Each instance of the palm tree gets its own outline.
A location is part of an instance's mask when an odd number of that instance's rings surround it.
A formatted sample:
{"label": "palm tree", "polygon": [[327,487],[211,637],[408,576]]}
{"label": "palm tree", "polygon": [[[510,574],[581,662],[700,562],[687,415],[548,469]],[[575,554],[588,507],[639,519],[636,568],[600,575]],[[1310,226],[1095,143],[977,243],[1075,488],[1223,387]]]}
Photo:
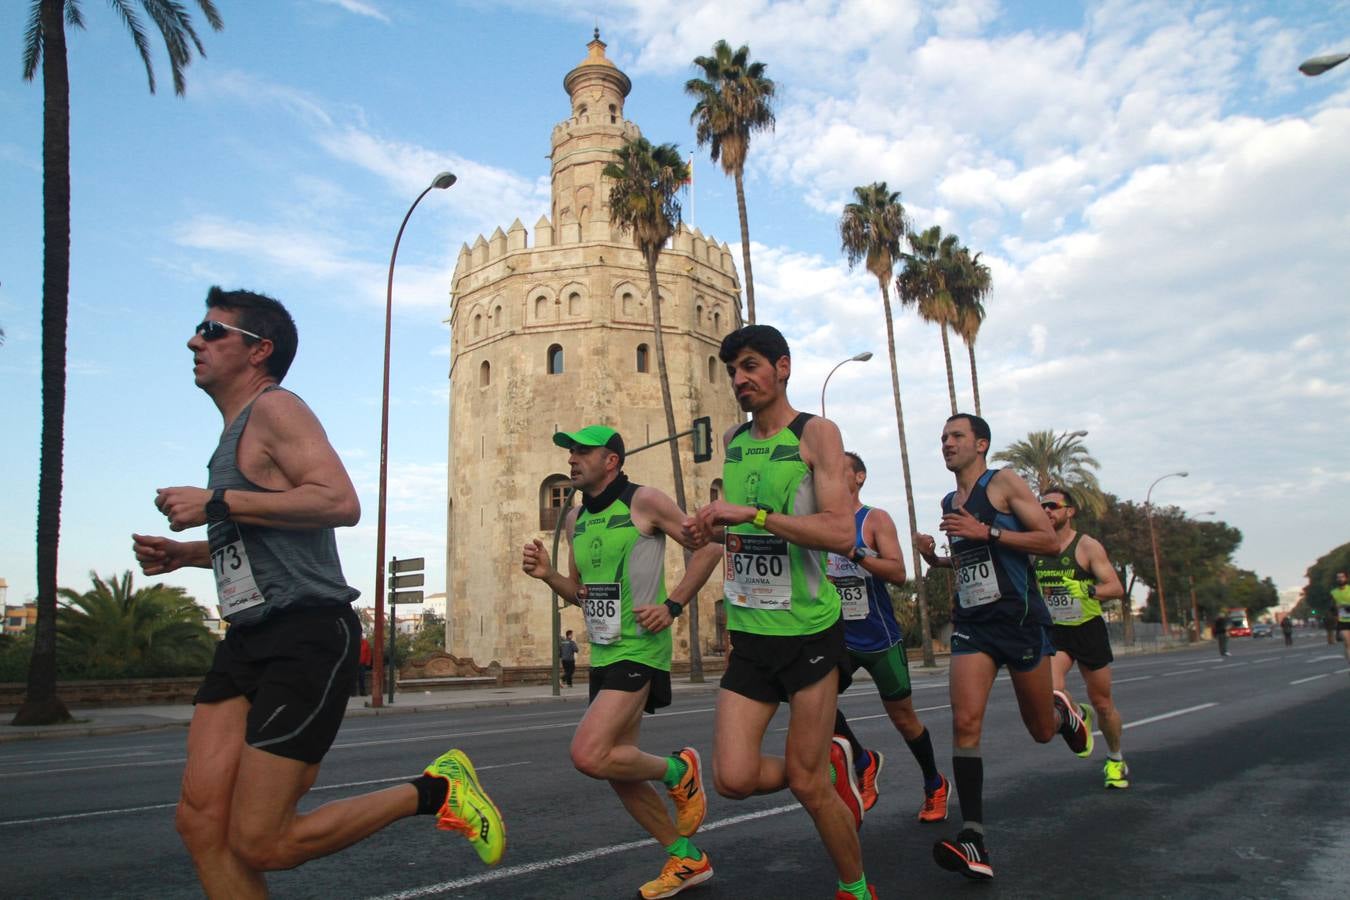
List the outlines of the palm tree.
{"label": "palm tree", "polygon": [[67,668],[72,668],[78,659],[78,667],[94,677],[149,677],[205,673],[210,665],[216,642],[203,622],[204,612],[183,589],[159,583],[133,591],[132,573],[128,570],[119,578],[104,580],[91,571],[92,589],[82,593],[63,587],[58,593],[70,603],[57,609],[57,641]]}
{"label": "palm tree", "polygon": [[955,321],[957,306],[951,289],[960,278],[959,239],[954,233],[943,236],[941,226],[934,225],[920,233],[911,232],[906,236],[913,252],[901,255],[904,264],[895,284],[903,306],[915,306],[921,320],[940,325],[951,411],[955,416],[957,407],[947,325]]}
{"label": "palm tree", "polygon": [[900,240],[907,232],[907,218],[898,192],[890,192],[883,181],[854,188],[855,201],[846,205],[839,224],[842,248],[851,267],[864,260],[866,268],[877,278],[883,299],[895,408],[907,502],[913,561],[913,575],[919,606],[924,666],[935,666],[931,637],[928,606],[920,558],[914,536],[918,531],[905,432],[889,287],[895,262],[900,253]]}
{"label": "palm tree", "polygon": [[720,162],[724,173],[733,176],[736,190],[744,268],[748,320],[751,325],[756,321],[747,214],[743,184],[743,171],[752,132],[772,129],[775,121],[772,105],[775,83],[763,75],[767,66],[760,62],[749,62],[749,47],[744,45],[733,52],[725,40],[720,40],[713,46],[713,56],[696,58],[693,64],[703,70],[704,78],[694,78],[686,82],[685,91],[697,100],[690,121],[696,125],[696,138],[699,146],[709,145],[713,162]]}
{"label": "palm tree", "polygon": [[[25,700],[11,723],[16,725],[47,724],[69,720],[70,715],[55,693],[55,629],[64,432],[66,344],[69,285],[70,233],[70,108],[65,25],[84,28],[79,0],[34,0],[25,32],[22,59],[24,80],[32,80],[41,64],[44,99],[43,134],[43,200],[44,234],[42,333],[42,416],[36,558],[38,618]],[[162,37],[170,57],[175,94],[185,93],[184,71],[194,52],[206,55],[187,12],[178,0],[138,0]],[[130,0],[109,0],[129,31],[145,66],[152,94],[156,88],[147,33]],[[195,0],[212,29],[220,30],[224,25],[211,0]]]}
{"label": "palm tree", "polygon": [[992,289],[992,280],[989,267],[980,261],[981,252],[970,255],[968,248],[962,247],[959,254],[959,269],[960,277],[954,287],[953,294],[957,314],[951,323],[953,328],[966,344],[969,356],[975,412],[981,414],[975,351],[975,342],[985,316],[984,300]]}
{"label": "palm tree", "polygon": [[1030,432],[1025,440],[1015,441],[1006,448],[992,455],[991,460],[1007,463],[1023,476],[1038,494],[1053,484],[1060,484],[1074,491],[1077,501],[1086,511],[1098,516],[1106,510],[1106,502],[1094,470],[1100,467],[1081,440],[1086,431],[1065,432],[1058,434],[1047,430]]}
{"label": "palm tree", "polygon": [[[688,168],[674,144],[654,145],[639,136],[614,151],[616,160],[606,165],[602,174],[612,182],[609,196],[610,222],[631,235],[646,264],[654,330],[654,346],[668,435],[677,434],[663,337],[662,304],[657,277],[657,266],[662,249],[676,231],[682,209],[676,195],[688,178]],[[689,618],[691,681],[701,682],[703,678],[698,626],[698,611],[696,603],[694,613]],[[682,510],[688,510],[677,441],[669,441],[676,502]]]}

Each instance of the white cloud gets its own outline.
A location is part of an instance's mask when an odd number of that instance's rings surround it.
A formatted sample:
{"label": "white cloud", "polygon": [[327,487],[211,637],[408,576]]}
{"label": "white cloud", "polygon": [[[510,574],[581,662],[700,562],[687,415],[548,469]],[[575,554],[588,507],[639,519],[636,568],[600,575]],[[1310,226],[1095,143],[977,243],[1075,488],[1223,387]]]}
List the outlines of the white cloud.
{"label": "white cloud", "polygon": [[356,15],[375,19],[388,25],[391,19],[374,4],[360,0],[314,0],[319,3],[338,7],[348,12]]}

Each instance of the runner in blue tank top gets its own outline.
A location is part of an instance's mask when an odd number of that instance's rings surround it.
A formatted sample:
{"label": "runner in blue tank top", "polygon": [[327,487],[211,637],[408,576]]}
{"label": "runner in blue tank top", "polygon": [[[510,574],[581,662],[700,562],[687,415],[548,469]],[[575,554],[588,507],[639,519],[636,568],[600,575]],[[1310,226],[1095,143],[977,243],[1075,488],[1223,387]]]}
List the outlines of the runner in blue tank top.
{"label": "runner in blue tank top", "polygon": [[941,528],[951,543],[951,556],[938,558],[932,536],[916,534],[917,548],[930,565],[953,568],[956,576],[949,684],[953,722],[953,774],[964,823],[956,839],[939,841],[933,849],[936,863],[973,879],[992,879],[993,871],[985,845],[982,804],[983,770],[980,742],[984,712],[999,667],[1007,665],[1024,725],[1037,742],[1046,743],[1060,732],[1075,752],[1090,748],[1091,735],[1073,707],[1053,693],[1050,660],[1054,652],[1047,635],[1050,618],[1032,575],[1031,555],[1057,552],[1058,540],[1049,519],[1025,481],[1010,469],[990,471],[986,461],[991,435],[988,424],[978,416],[957,413],[948,419],[940,438],[945,465],[955,476],[957,489],[944,498]]}
{"label": "runner in blue tank top", "polygon": [[[845,663],[850,673],[864,667],[871,676],[890,719],[919,764],[924,778],[924,800],[918,815],[920,822],[939,822],[947,818],[948,781],[936,767],[930,734],[915,713],[903,636],[895,616],[887,584],[904,585],[906,570],[894,520],[885,510],[864,505],[858,496],[868,473],[859,454],[845,452],[850,474],[848,482],[855,517],[855,546],[850,556],[829,555],[829,575],[840,594],[848,654]],[[836,712],[835,732],[852,744],[864,809],[871,809],[878,797],[877,781],[885,759],[880,750],[863,748],[840,710]]]}

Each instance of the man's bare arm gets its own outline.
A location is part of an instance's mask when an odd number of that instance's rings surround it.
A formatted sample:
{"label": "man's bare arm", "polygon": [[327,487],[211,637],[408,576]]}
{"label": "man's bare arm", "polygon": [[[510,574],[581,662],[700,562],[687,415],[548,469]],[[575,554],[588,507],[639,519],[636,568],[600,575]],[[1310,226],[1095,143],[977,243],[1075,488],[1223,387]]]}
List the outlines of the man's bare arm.
{"label": "man's bare arm", "polygon": [[1103,545],[1095,539],[1085,535],[1079,543],[1079,548],[1085,551],[1088,563],[1086,567],[1092,574],[1096,582],[1094,590],[1097,599],[1115,599],[1124,597],[1124,590],[1117,573],[1111,563]]}
{"label": "man's bare arm", "polygon": [[999,539],[999,544],[1010,549],[1032,554],[1053,555],[1059,551],[1059,540],[1049,519],[1037,498],[1023,479],[1010,469],[1003,469],[990,482],[990,500],[997,508],[1003,500],[1025,530],[1019,532],[1004,531]]}
{"label": "man's bare arm", "polygon": [[897,530],[893,520],[885,510],[873,509],[866,519],[864,537],[870,537],[870,542],[878,553],[879,557],[864,557],[859,565],[870,574],[897,585],[903,585],[906,580],[906,568],[903,556],[903,551],[899,544]]}

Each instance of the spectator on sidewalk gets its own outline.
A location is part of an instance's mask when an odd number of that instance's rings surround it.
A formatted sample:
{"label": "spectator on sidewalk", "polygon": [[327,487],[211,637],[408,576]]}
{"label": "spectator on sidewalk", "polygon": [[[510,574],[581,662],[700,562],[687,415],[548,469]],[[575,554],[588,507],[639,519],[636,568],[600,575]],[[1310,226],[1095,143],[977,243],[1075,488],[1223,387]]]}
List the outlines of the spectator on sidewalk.
{"label": "spectator on sidewalk", "polygon": [[560,655],[562,666],[562,679],[564,684],[569,687],[573,687],[573,681],[576,665],[575,659],[579,648],[573,637],[573,630],[567,630],[564,638],[560,643]]}
{"label": "spectator on sidewalk", "polygon": [[1221,612],[1216,615],[1212,625],[1212,632],[1218,643],[1219,650],[1221,657],[1226,657],[1231,655],[1227,648],[1228,634],[1228,620],[1225,614]]}

